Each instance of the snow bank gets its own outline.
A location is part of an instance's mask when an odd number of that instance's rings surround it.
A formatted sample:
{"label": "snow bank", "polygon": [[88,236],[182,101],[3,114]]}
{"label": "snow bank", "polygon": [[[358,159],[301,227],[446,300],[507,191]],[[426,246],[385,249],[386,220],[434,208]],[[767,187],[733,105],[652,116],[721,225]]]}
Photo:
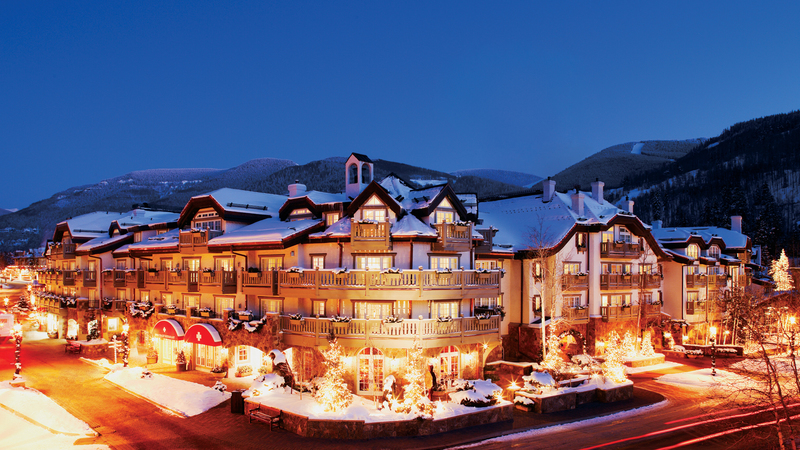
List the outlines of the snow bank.
{"label": "snow bank", "polygon": [[[13,388],[8,381],[0,383],[0,403],[8,408],[32,419],[49,428],[58,432],[76,435],[95,435],[94,431],[84,422],[76,418],[55,402],[37,390],[29,388]],[[2,441],[6,443],[4,433],[0,432],[0,436],[4,436]]]}
{"label": "snow bank", "polygon": [[135,367],[120,370],[106,374],[106,379],[171,410],[179,412],[188,417],[204,412],[229,398],[231,394],[227,392],[223,393],[208,387],[195,383],[171,378],[163,375],[155,374],[148,378],[142,378],[143,368]]}
{"label": "snow bank", "polygon": [[[0,441],[3,449],[26,450],[56,449],[73,448],[77,436],[69,436],[52,433],[44,428],[35,425],[12,413],[4,409],[0,409]],[[80,446],[80,450],[108,450],[109,446],[94,444]]]}
{"label": "snow bank", "polygon": [[658,382],[682,387],[717,391],[722,393],[729,392],[735,388],[740,388],[746,386],[754,386],[758,384],[755,380],[730,372],[723,370],[716,370],[716,376],[711,376],[711,369],[702,369],[689,372],[664,375],[654,380]]}

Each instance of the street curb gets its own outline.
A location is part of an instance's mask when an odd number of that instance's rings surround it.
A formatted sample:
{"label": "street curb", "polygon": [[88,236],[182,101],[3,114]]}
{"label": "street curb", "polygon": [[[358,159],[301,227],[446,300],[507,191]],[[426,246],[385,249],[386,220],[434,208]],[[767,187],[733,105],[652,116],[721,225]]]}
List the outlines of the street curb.
{"label": "street curb", "polygon": [[101,436],[96,432],[90,434],[72,433],[55,430],[13,409],[1,403],[0,402],[0,407],[23,419],[36,426],[43,428],[51,433],[61,435],[75,437],[96,437]]}
{"label": "street curb", "polygon": [[185,414],[181,412],[160,404],[128,389],[123,386],[105,378],[103,380],[121,389],[131,395],[138,398],[143,400],[161,409],[167,410],[173,413],[179,417],[184,419],[190,417]]}

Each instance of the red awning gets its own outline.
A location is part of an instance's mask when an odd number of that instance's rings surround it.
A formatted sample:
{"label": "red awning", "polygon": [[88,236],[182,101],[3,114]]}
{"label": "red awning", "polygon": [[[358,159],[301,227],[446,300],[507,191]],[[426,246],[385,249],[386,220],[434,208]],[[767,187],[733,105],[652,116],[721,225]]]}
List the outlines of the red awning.
{"label": "red awning", "polygon": [[184,340],[184,331],[180,323],[173,319],[165,319],[160,321],[153,327],[153,333],[154,337],[171,340]]}
{"label": "red awning", "polygon": [[212,325],[203,323],[193,324],[186,332],[185,342],[213,346],[220,346],[222,341],[218,332]]}

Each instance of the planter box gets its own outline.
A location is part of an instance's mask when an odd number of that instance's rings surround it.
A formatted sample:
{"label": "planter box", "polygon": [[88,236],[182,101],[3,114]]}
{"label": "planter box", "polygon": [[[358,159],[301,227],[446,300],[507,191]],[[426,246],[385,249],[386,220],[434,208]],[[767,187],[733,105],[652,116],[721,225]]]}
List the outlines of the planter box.
{"label": "planter box", "polygon": [[333,329],[337,332],[342,333],[347,331],[349,327],[350,323],[348,322],[331,322],[331,325]]}
{"label": "planter box", "polygon": [[548,413],[561,411],[575,409],[577,401],[577,396],[575,392],[567,393],[545,397],[529,397],[534,403],[531,405],[518,405],[530,411],[538,413]]}
{"label": "planter box", "polygon": [[210,318],[212,313],[209,311],[200,311],[200,317],[209,318]]}
{"label": "planter box", "polygon": [[180,364],[181,363],[176,363],[176,368],[178,372],[183,372],[187,371],[187,365],[186,363]]}
{"label": "planter box", "polygon": [[248,314],[237,314],[238,319],[242,321],[251,321],[253,318],[253,316]]}
{"label": "planter box", "polygon": [[477,277],[479,280],[487,280],[491,278],[492,274],[490,273],[479,273],[478,272]]}
{"label": "planter box", "polygon": [[597,398],[599,402],[607,403],[630,399],[633,397],[633,384],[631,384],[607,390],[597,389]]}
{"label": "planter box", "polygon": [[147,364],[153,364],[157,363],[158,359],[158,357],[147,357]]}

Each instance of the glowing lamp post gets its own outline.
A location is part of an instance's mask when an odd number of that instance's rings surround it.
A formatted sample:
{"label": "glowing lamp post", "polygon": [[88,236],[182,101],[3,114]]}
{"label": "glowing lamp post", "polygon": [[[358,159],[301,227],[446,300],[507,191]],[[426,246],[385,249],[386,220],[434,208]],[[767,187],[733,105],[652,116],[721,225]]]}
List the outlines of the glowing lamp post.
{"label": "glowing lamp post", "polygon": [[19,322],[13,326],[13,335],[15,342],[15,367],[14,380],[21,378],[20,371],[21,373],[21,364],[20,359],[22,338],[23,340],[22,326]]}
{"label": "glowing lamp post", "polygon": [[716,376],[716,338],[717,327],[712,326],[708,329],[711,335],[712,355],[712,370],[711,375]]}
{"label": "glowing lamp post", "polygon": [[795,316],[791,316],[788,318],[788,322],[790,326],[790,347],[792,358],[793,359],[794,359],[794,355],[795,333],[795,328],[796,320]]}
{"label": "glowing lamp post", "polygon": [[129,324],[125,323],[122,328],[123,342],[123,367],[128,367],[129,345],[129,335],[128,337],[129,329]]}

